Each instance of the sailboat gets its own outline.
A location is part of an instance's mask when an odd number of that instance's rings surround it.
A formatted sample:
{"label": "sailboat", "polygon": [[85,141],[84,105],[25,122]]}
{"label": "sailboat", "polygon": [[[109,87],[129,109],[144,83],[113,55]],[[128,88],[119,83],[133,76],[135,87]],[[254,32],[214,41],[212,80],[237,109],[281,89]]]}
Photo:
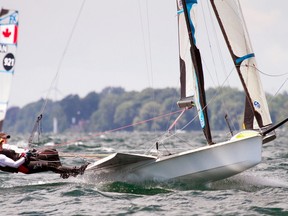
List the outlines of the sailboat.
{"label": "sailboat", "polygon": [[[243,130],[233,135],[226,141],[215,143],[212,138],[211,130],[209,125],[208,106],[206,100],[204,84],[204,71],[202,65],[201,55],[196,43],[196,39],[195,17],[192,12],[197,5],[197,0],[177,0],[178,25],[180,65],[180,91],[181,97],[177,104],[184,111],[197,108],[200,124],[207,142],[206,146],[170,155],[155,155],[119,153],[114,153],[91,164],[87,167],[86,171],[99,180],[116,181],[173,181],[201,183],[206,183],[227,178],[242,172],[256,165],[261,162],[262,154],[262,145],[276,138],[275,129],[286,122],[288,118],[273,127],[265,94],[261,82],[257,68],[256,62],[239,2],[236,0],[210,0],[216,19],[219,25],[244,91],[246,96],[244,107],[244,113]],[[187,52],[187,45],[190,46]]]}
{"label": "sailboat", "polygon": [[9,99],[12,82],[13,77],[14,73],[14,69],[16,58],[15,58],[17,47],[18,22],[18,11],[0,8],[0,131],[2,131],[3,124],[8,106]]}

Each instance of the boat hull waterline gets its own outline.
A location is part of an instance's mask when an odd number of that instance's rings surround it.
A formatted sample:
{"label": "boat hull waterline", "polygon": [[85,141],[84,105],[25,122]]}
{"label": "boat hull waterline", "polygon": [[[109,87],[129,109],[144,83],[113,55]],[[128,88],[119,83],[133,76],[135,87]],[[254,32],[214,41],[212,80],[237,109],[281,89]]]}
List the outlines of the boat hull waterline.
{"label": "boat hull waterline", "polygon": [[91,175],[98,181],[123,181],[130,182],[153,181],[161,182],[168,181],[203,183],[211,182],[227,178],[242,172],[256,165],[261,162],[262,144],[262,136],[255,132],[250,133],[246,133],[241,132],[233,137],[228,141],[172,155],[158,158],[153,156],[131,154],[115,153],[92,164],[87,167],[86,173]]}

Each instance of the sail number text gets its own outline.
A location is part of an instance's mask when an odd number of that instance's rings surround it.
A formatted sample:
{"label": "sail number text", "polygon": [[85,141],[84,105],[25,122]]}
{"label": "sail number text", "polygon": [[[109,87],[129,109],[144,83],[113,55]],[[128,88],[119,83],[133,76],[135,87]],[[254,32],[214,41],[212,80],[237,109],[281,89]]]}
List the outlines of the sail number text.
{"label": "sail number text", "polygon": [[4,58],[3,61],[3,65],[4,69],[8,71],[12,69],[15,63],[15,58],[13,54],[12,53],[8,53]]}

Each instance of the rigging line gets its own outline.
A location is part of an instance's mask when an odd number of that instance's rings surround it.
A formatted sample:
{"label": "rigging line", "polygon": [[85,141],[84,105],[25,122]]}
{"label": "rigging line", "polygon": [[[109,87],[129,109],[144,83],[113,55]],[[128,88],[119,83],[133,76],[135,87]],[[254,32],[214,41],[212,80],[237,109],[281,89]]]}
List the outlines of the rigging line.
{"label": "rigging line", "polygon": [[60,152],[59,153],[59,157],[66,157],[81,158],[87,158],[100,159],[102,158],[110,155],[109,153],[105,154],[106,153],[100,154],[71,154]]}
{"label": "rigging line", "polygon": [[[140,17],[140,23],[142,35],[142,39],[144,48],[145,59],[146,67],[146,72],[147,70],[149,84],[151,84],[151,82],[153,87],[153,77],[151,74],[152,72],[152,65],[151,67],[152,62],[151,57],[151,49],[148,48],[151,47],[149,26],[148,11],[148,5],[147,0],[146,1],[146,7],[147,15],[146,13],[147,18],[148,28],[148,45],[146,45],[146,43],[144,31],[144,26],[143,22],[144,18],[143,18],[140,0],[138,0],[138,5]],[[147,55],[148,51],[150,56],[149,61]]]}
{"label": "rigging line", "polygon": [[[75,143],[76,142],[81,140],[81,141],[89,139],[92,137],[94,137],[101,136],[101,135],[117,131],[121,130],[138,125],[146,123],[150,121],[152,121],[160,119],[164,117],[165,117],[176,114],[183,111],[181,109],[173,112],[172,112],[160,115],[146,120],[141,121],[131,124],[117,128],[109,130],[103,132],[95,133],[94,135],[86,136],[88,137],[83,137],[78,139],[72,140],[71,141],[58,144],[56,144],[51,148],[55,148],[55,146],[60,147],[58,146],[63,146]],[[47,146],[44,147],[47,148]]]}
{"label": "rigging line", "polygon": [[[211,11],[211,7],[208,7],[210,6],[206,4],[205,6],[206,6],[209,13],[207,15],[210,21],[212,28],[213,35],[215,38],[215,42],[218,53],[219,59],[221,63],[222,68],[226,77],[223,84],[221,86],[222,88],[224,84],[227,81],[229,87],[230,85],[228,78],[231,74],[231,71],[227,77],[227,69],[224,63],[223,52],[222,54],[221,48],[217,34],[214,21],[213,20]],[[217,68],[216,65],[215,57],[213,53],[212,45],[209,32],[206,18],[204,10],[203,2],[201,0],[201,4],[202,14],[204,20],[206,33],[209,43],[209,48],[211,55],[212,60],[214,67],[214,72],[216,76],[217,84],[219,87],[220,85],[219,77],[216,69]],[[204,59],[201,60],[204,62],[204,63],[206,71],[208,71],[210,75],[212,82],[215,84],[213,77]],[[225,102],[222,98],[221,102],[225,105],[224,108],[226,113],[228,113],[228,111],[226,108]],[[233,126],[235,127],[234,124],[233,122]]]}
{"label": "rigging line", "polygon": [[189,108],[185,107],[178,117],[177,117],[174,121],[170,126],[168,129],[168,132],[170,132],[175,125],[176,125],[178,121],[182,116],[184,113],[184,112]]}
{"label": "rigging line", "polygon": [[[207,5],[209,17],[212,28],[213,35],[215,38],[215,42],[216,48],[218,52],[218,56],[221,63],[221,65],[225,75],[227,76],[227,70],[225,62],[224,64],[224,59],[221,47],[219,41],[220,41],[217,35],[217,32],[215,22],[212,17],[211,7],[210,7]],[[215,71],[216,79],[217,79],[217,83],[220,87],[220,83],[218,75],[216,68],[217,68],[216,65],[214,56],[210,40],[209,39],[210,46],[210,50],[212,58]],[[206,19],[205,18],[206,33],[208,36],[209,38],[209,33],[208,31]],[[230,87],[230,84],[228,80],[227,82]],[[204,15],[204,10],[203,13]],[[206,67],[208,68],[207,65]]]}
{"label": "rigging line", "polygon": [[[279,74],[275,75],[271,75],[263,72],[253,65],[249,65],[245,64],[247,65],[243,65],[240,67],[252,67],[258,71],[260,73],[269,77],[279,77],[288,75],[288,73]],[[276,96],[281,90],[285,84],[288,80],[288,79],[287,77],[278,89],[274,94],[267,102],[270,104]]]}
{"label": "rigging line", "polygon": [[45,101],[36,120],[28,141],[28,145],[33,142],[34,135],[36,131],[38,125],[41,120],[45,109],[48,101],[48,98],[53,87],[55,87],[60,74],[60,70],[65,56],[67,52],[69,46],[73,35],[79,20],[81,14],[85,4],[86,0],[83,0],[77,16],[72,28],[72,30],[67,41],[67,43],[65,47],[62,55],[59,62],[57,69],[56,74],[53,80],[52,81],[49,89],[46,96]]}
{"label": "rigging line", "polygon": [[170,139],[172,137],[176,136],[177,133],[172,133],[169,131],[165,132],[162,136],[162,138],[158,139],[158,143],[162,144],[163,145],[164,145],[164,141]]}
{"label": "rigging line", "polygon": [[[238,18],[242,21],[244,28],[244,33],[247,38],[248,39],[244,41],[246,41],[246,46],[251,47],[251,50],[253,50],[253,48],[251,42],[250,36],[248,32],[249,32],[247,27],[246,20],[244,18],[244,13],[243,13],[241,5],[239,0],[237,0],[238,7],[240,11]],[[246,31],[246,35],[245,33]]]}
{"label": "rigging line", "polygon": [[[150,22],[148,10],[149,6],[148,4],[148,0],[145,0],[145,6],[144,8],[146,12],[146,16],[143,16],[142,11],[140,0],[138,0],[138,4],[140,16],[141,30],[142,34],[142,38],[144,47],[145,59],[146,67],[146,71],[148,75],[148,83],[150,87],[153,87],[154,85],[154,81],[152,63],[151,41],[150,24]],[[146,28],[147,32],[147,36],[146,38],[145,36],[144,25],[143,20],[146,19],[147,26]],[[152,98],[155,102],[155,97],[156,99],[154,88],[152,90]],[[156,114],[156,110],[154,109],[153,111],[155,115]]]}
{"label": "rigging line", "polygon": [[[197,114],[185,125],[180,129],[183,130],[187,127],[193,122],[194,122],[199,115],[199,113],[197,110]],[[203,107],[203,109],[204,109],[204,108]]]}
{"label": "rigging line", "polygon": [[[175,109],[175,106],[178,107],[176,104],[177,103],[170,103],[172,104],[168,106],[170,106],[170,112],[174,111],[172,110]],[[175,94],[177,94],[176,90],[175,93],[173,95],[173,101],[177,101],[177,98],[179,98],[179,96]],[[170,124],[169,122],[171,121],[171,117],[168,122],[167,120],[166,128],[168,129],[168,128]]]}
{"label": "rigging line", "polygon": [[[149,148],[145,151],[145,154],[149,154],[147,153],[153,151],[151,150],[155,148],[155,144],[157,145],[159,144],[163,146],[168,154],[171,154],[169,150],[166,147],[164,143],[164,141],[176,135],[174,134],[176,133],[171,134],[170,132],[165,132],[162,136],[162,138],[158,139],[160,138],[155,139],[156,141],[155,143],[151,144]],[[157,153],[160,152],[157,147]],[[167,135],[168,133],[168,137]]]}
{"label": "rigging line", "polygon": [[[150,17],[148,11],[149,7],[148,2],[150,1],[146,0],[146,15],[147,29],[148,45],[148,54],[150,65],[149,65],[150,67],[149,68],[151,80],[152,86],[153,88],[154,87],[154,83],[153,68],[152,52],[151,49],[151,41],[150,24],[150,19],[149,19]],[[154,88],[153,89],[153,98],[155,101],[156,97],[155,93]],[[155,108],[154,110],[154,114],[158,113],[157,112]]]}
{"label": "rigging line", "polygon": [[[216,65],[214,57],[212,50],[211,40],[210,37],[210,33],[209,35],[208,30],[206,18],[204,11],[204,7],[203,4],[205,4],[201,1],[200,5],[201,5],[202,16],[204,21],[206,34],[208,39],[209,45],[209,49],[211,54],[212,60],[214,66],[214,70],[215,72],[218,85],[219,85],[219,80],[218,75],[216,71]],[[208,71],[211,78],[214,84],[214,82],[213,77],[208,68],[206,63],[203,58],[202,61],[204,62],[206,70]],[[216,36],[215,33],[214,35]],[[210,13],[210,10],[209,11]],[[211,17],[210,18],[211,20]]]}
{"label": "rigging line", "polygon": [[[162,135],[152,139],[155,140],[155,144],[154,142],[150,145],[145,152],[145,154],[147,154],[152,151],[152,149],[156,148],[155,147],[156,142],[157,143],[161,145],[163,145],[163,146],[168,153],[170,154],[170,152],[166,147],[164,143],[165,141],[166,140],[171,139],[169,138],[176,136],[177,138],[176,134],[178,133],[171,133],[171,131],[168,131],[167,129],[167,131],[162,134]],[[145,143],[152,142],[152,140],[151,140],[149,141],[148,141]],[[182,112],[186,110],[187,109],[183,109],[183,110],[180,111]],[[181,113],[180,114],[181,116]],[[158,149],[157,150],[158,152]]]}
{"label": "rigging line", "polygon": [[[229,73],[227,77],[225,79],[220,87],[220,91],[222,91],[222,89],[224,86],[227,80],[227,83],[229,78],[232,74],[234,70],[235,71],[236,68],[233,65],[232,68]],[[223,93],[217,94],[217,93],[216,91],[212,98],[207,104],[206,106],[208,106],[208,104],[212,103],[212,101],[216,100],[217,97],[221,97],[219,96]],[[227,107],[225,102],[224,100],[220,98],[223,104],[224,104],[224,108],[226,112],[227,114],[228,112],[229,111],[225,108]],[[235,125],[235,123],[233,119],[230,121],[232,121],[233,129],[236,130]],[[230,87],[229,83],[228,84]]]}
{"label": "rigging line", "polygon": [[57,68],[56,74],[52,82],[47,94],[46,99],[46,101],[52,89],[52,87],[55,87],[60,75],[60,70],[68,49],[73,36],[77,25],[81,14],[85,4],[86,0],[83,0],[80,8],[78,12],[78,14],[74,23],[72,27],[72,29],[63,52]]}
{"label": "rigging line", "polygon": [[183,138],[183,137],[178,136],[178,134],[176,133],[173,135],[180,140],[184,142],[191,147],[194,147],[195,149],[195,144],[200,144],[196,142],[191,140],[187,141],[189,140]]}
{"label": "rigging line", "polygon": [[[208,102],[205,107],[203,107],[201,111],[202,111],[211,103],[215,100],[216,100],[217,97],[221,97],[220,96],[216,91],[213,96]],[[182,130],[184,129],[188,126],[199,116],[199,112],[201,112],[197,110],[197,114],[185,125],[180,129]],[[235,69],[235,67],[233,67],[228,75],[220,87],[221,88],[223,87],[230,76]],[[234,123],[233,124],[234,126]],[[235,131],[235,128],[234,129]]]}
{"label": "rigging line", "polygon": [[286,78],[282,84],[278,89],[276,92],[268,101],[269,104],[272,103],[273,100],[280,91],[284,85],[288,80],[288,78]]}
{"label": "rigging line", "polygon": [[[145,1],[146,3],[146,19],[148,31],[148,41],[144,38],[146,38],[144,33],[145,33],[144,29],[144,25],[143,20],[144,22],[144,17],[142,13],[142,8],[140,0],[138,0],[138,6],[140,18],[140,22],[142,37],[144,51],[146,68],[146,72],[148,76],[148,86],[153,86],[152,65],[151,55],[151,49],[148,48],[151,47],[150,42],[149,22],[148,15],[148,5],[147,0]],[[152,94],[152,99],[155,100],[155,93],[153,89]],[[149,55],[150,57],[150,58],[148,57]]]}
{"label": "rigging line", "polygon": [[277,91],[274,96],[276,96],[282,88],[284,85],[288,80],[288,78],[286,78],[286,79],[282,84]]}
{"label": "rigging line", "polygon": [[152,59],[151,44],[151,39],[150,26],[150,22],[148,10],[149,6],[148,4],[148,0],[146,0],[146,18],[147,22],[148,26],[147,24],[148,38],[148,49],[149,53],[150,69],[150,74],[151,78],[152,86],[154,86],[153,68]]}
{"label": "rigging line", "polygon": [[[150,147],[147,147],[144,154],[148,154],[148,152],[151,152],[153,148],[154,149],[155,149],[155,145],[157,141],[158,143],[161,142],[161,139],[157,138],[160,136],[158,136],[145,142],[144,144],[145,146],[145,143],[151,143],[152,141],[152,144],[150,144]],[[165,133],[161,135],[163,137]]]}
{"label": "rigging line", "polygon": [[249,65],[245,64],[247,65],[243,65],[240,67],[251,67],[255,68],[258,72],[269,77],[279,77],[288,75],[288,73],[276,74],[273,75],[269,74],[266,73],[260,70],[256,67],[253,65]]}

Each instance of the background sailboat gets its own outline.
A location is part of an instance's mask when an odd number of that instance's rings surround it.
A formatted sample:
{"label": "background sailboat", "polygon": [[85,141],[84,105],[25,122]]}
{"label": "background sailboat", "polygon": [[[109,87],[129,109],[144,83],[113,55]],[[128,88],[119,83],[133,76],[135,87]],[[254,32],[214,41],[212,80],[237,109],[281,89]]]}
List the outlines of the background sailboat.
{"label": "background sailboat", "polygon": [[16,58],[17,43],[18,25],[18,12],[14,10],[0,9],[0,67],[0,131],[2,131],[3,124],[5,117],[8,105],[11,86],[14,73],[14,69]]}

